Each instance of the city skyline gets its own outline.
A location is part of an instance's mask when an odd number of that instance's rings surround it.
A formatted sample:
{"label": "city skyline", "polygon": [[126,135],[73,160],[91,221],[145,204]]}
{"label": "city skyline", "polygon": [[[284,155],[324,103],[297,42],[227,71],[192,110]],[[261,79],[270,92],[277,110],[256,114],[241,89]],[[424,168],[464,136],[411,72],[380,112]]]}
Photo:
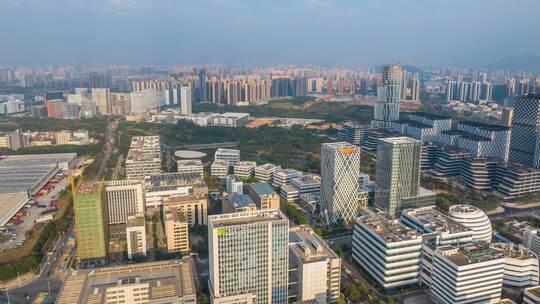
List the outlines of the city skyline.
{"label": "city skyline", "polygon": [[210,63],[233,64],[304,64],[341,65],[345,64],[374,65],[390,62],[397,57],[423,67],[451,65],[482,67],[505,58],[538,52],[540,43],[534,39],[535,19],[532,14],[540,8],[540,3],[532,0],[521,0],[518,5],[509,6],[505,1],[478,1],[466,4],[464,0],[450,1],[357,1],[308,0],[289,3],[278,1],[207,0],[201,1],[94,0],[90,3],[79,1],[23,1],[12,0],[0,2],[0,25],[11,30],[1,32],[0,38],[8,47],[0,50],[1,64],[159,64],[195,64]]}

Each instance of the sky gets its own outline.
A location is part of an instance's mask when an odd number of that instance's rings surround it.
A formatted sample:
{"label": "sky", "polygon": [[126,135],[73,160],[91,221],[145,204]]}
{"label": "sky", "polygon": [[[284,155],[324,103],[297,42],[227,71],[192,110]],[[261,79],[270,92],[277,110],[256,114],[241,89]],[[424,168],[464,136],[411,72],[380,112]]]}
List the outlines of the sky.
{"label": "sky", "polygon": [[372,65],[390,62],[397,58],[409,64],[426,67],[455,66],[482,66],[504,58],[540,52],[540,17],[540,0],[0,0],[0,65],[37,65],[60,64],[91,65],[122,64],[138,65],[201,64],[239,64],[262,65],[285,64],[310,65]]}

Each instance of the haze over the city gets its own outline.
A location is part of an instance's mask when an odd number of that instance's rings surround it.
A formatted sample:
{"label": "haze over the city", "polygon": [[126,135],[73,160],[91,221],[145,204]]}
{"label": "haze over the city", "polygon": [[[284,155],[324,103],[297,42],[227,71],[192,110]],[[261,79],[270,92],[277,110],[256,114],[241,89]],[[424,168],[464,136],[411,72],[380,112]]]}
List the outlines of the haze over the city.
{"label": "haze over the city", "polygon": [[397,57],[419,66],[436,67],[445,65],[462,66],[484,66],[501,59],[540,51],[537,21],[540,1],[534,0],[409,0],[294,0],[290,1],[278,0],[60,0],[1,0],[0,5],[0,64],[28,64],[32,65],[53,64],[199,64],[213,63],[234,64],[263,64],[370,65],[390,62]]}

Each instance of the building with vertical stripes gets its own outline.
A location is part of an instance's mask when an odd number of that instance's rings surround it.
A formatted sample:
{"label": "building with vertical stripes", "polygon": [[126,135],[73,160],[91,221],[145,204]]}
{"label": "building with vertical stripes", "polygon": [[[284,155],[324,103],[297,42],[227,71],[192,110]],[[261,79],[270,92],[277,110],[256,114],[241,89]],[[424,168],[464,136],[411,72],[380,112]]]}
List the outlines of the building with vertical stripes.
{"label": "building with vertical stripes", "polygon": [[225,300],[240,297],[246,299],[255,296],[255,304],[288,304],[289,252],[289,220],[278,210],[259,210],[257,211],[211,215],[208,220],[209,254],[209,267],[210,277],[209,284],[211,303],[247,303],[243,301],[226,302]]}
{"label": "building with vertical stripes", "polygon": [[419,195],[420,187],[420,176],[421,154],[422,142],[408,137],[394,137],[392,138],[380,139],[377,149],[376,186],[374,201],[375,206],[387,212],[392,216],[396,216],[403,209],[417,206],[406,206],[404,201],[413,199]]}
{"label": "building with vertical stripes", "polygon": [[114,181],[109,181],[105,182],[105,196],[108,212],[108,224],[119,224],[126,223],[128,216],[129,216],[145,212],[144,191],[142,181],[124,180],[118,180]]}

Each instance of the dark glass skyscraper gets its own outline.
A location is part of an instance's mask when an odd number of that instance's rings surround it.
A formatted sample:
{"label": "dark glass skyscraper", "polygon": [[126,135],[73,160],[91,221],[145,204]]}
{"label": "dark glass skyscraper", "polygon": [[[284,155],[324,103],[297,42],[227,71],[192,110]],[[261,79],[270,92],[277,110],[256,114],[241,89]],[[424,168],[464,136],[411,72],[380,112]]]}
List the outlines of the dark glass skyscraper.
{"label": "dark glass skyscraper", "polygon": [[511,143],[510,145],[509,160],[529,166],[540,168],[540,95],[529,94],[529,95],[519,97],[515,99],[514,112],[512,123]]}
{"label": "dark glass skyscraper", "polygon": [[198,75],[199,77],[199,102],[203,102],[208,101],[206,87],[206,79],[207,69],[205,68],[201,68],[199,71]]}

